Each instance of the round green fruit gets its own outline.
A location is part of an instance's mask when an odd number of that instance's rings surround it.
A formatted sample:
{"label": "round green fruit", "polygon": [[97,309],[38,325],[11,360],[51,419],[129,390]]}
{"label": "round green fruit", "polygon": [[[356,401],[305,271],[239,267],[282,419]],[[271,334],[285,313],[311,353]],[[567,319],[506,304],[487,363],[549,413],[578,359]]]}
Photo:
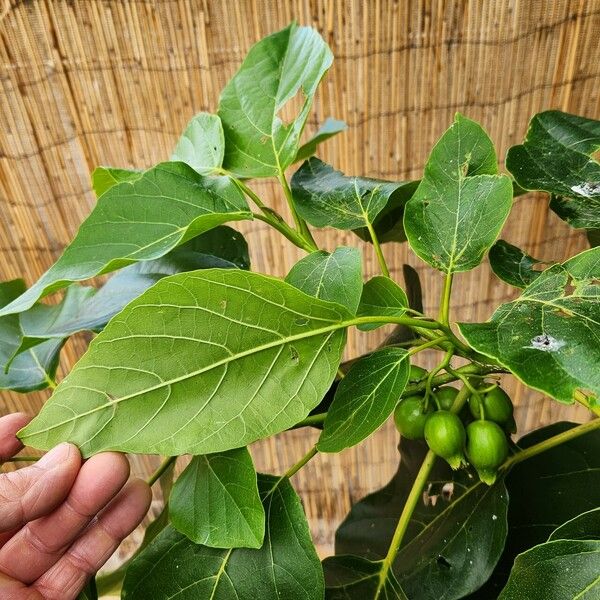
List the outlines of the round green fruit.
{"label": "round green fruit", "polygon": [[478,420],[468,425],[466,432],[467,436],[467,447],[466,451],[469,461],[477,471],[481,480],[491,486],[495,481],[498,468],[507,458],[509,450],[505,433],[496,422]]}
{"label": "round green fruit", "polygon": [[419,366],[415,365],[411,365],[410,370],[409,377],[409,381],[414,383],[419,381],[425,378],[427,374],[427,370]]}
{"label": "round green fruit", "polygon": [[444,386],[437,389],[434,393],[437,400],[439,406],[441,410],[449,411],[451,408],[458,393],[458,391],[456,388],[449,386]]}
{"label": "round green fruit", "polygon": [[424,428],[427,420],[432,411],[431,406],[429,406],[427,411],[424,411],[423,397],[416,396],[403,399],[397,406],[394,413],[394,418],[396,426],[401,435],[408,439],[422,439],[424,436]]}
{"label": "round green fruit", "polygon": [[459,417],[453,413],[444,410],[440,410],[430,415],[425,424],[424,435],[430,449],[438,456],[444,458],[453,469],[457,469],[462,466],[465,461],[463,452],[466,436],[464,427]]}
{"label": "round green fruit", "polygon": [[[512,433],[516,431],[516,426],[513,416],[513,406],[509,396],[499,387],[497,387],[479,397],[474,395],[470,398],[469,403],[471,412],[475,419],[484,419],[487,421],[492,421],[504,427],[507,432]],[[483,402],[483,416],[481,413],[481,405]]]}

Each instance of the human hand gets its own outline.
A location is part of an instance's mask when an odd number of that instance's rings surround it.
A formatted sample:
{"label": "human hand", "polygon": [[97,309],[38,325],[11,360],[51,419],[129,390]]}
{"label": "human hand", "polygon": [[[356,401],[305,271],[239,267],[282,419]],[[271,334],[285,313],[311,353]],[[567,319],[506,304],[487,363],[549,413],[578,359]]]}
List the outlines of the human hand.
{"label": "human hand", "polygon": [[[71,444],[60,444],[33,465],[13,472],[0,474],[0,599],[5,600],[74,600],[87,581],[107,560],[126,536],[141,522],[149,507],[151,499],[150,489],[144,481],[137,479],[129,480],[129,464],[124,455],[112,451],[98,454],[83,462],[77,447]],[[30,420],[25,414],[12,414],[0,419],[0,464],[18,452],[22,446],[14,434]]]}

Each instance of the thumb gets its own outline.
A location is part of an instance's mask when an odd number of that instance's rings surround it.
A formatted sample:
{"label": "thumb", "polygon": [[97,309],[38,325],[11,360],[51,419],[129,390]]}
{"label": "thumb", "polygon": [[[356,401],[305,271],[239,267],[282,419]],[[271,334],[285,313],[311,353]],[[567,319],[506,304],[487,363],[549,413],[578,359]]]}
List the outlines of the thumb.
{"label": "thumb", "polygon": [[0,532],[5,532],[19,527],[32,520],[48,514],[66,498],[75,480],[81,465],[81,458],[78,448],[71,444],[64,443],[56,447],[45,455],[34,465],[12,472],[0,475]]}

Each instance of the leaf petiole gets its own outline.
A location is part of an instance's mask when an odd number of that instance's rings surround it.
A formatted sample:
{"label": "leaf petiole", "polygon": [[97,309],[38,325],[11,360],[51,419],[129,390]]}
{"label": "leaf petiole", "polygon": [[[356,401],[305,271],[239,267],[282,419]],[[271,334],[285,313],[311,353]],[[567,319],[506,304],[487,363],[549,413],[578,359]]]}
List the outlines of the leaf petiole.
{"label": "leaf petiole", "polygon": [[160,479],[173,463],[175,463],[178,457],[176,456],[172,456],[165,459],[151,476],[147,480],[148,485],[151,487]]}
{"label": "leaf petiole", "polygon": [[374,249],[383,275],[389,278],[390,277],[390,273],[380,244],[377,235],[373,226],[369,219],[365,217],[366,226],[369,232]]}
{"label": "leaf petiole", "polygon": [[298,232],[304,238],[308,245],[312,247],[312,251],[319,250],[306,223],[297,213],[292,193],[284,173],[280,170],[278,175],[278,179],[281,185]]}

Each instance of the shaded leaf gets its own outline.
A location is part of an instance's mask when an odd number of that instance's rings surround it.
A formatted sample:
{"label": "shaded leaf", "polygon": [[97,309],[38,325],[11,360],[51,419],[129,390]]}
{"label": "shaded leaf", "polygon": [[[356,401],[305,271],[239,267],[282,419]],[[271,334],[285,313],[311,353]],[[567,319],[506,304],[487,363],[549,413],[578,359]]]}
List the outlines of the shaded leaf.
{"label": "shaded leaf", "polygon": [[568,600],[594,600],[600,597],[600,541],[558,540],[536,546],[517,557],[507,585],[499,596],[499,600]]}
{"label": "shaded leaf", "polygon": [[362,273],[361,254],[358,249],[349,247],[339,247],[332,253],[321,251],[313,252],[294,265],[285,279],[288,283],[310,295],[346,306],[351,313],[356,313],[362,290]]}
{"label": "shaded leaf", "polygon": [[263,543],[265,528],[265,513],[259,497],[256,474],[249,451],[244,447],[225,452],[194,457],[175,483],[169,500],[171,521],[174,527],[196,543],[219,548],[232,548],[237,547],[260,548]]}
{"label": "shaded leaf", "polygon": [[[358,316],[377,316],[381,315],[390,316],[401,316],[405,311],[408,306],[408,302],[405,292],[393,280],[388,277],[382,276],[375,276],[364,284],[357,313]],[[384,323],[369,323],[359,325],[358,329],[365,331],[372,330],[382,326]]]}
{"label": "shaded leaf", "polygon": [[[64,339],[55,339],[44,342],[38,345],[29,345],[25,351],[14,357],[23,342],[23,333],[19,314],[0,317],[0,389],[8,389],[23,393],[46,388],[54,379],[58,365],[60,351],[64,343]],[[8,304],[25,291],[25,285],[23,280],[19,279],[0,283],[0,307]],[[4,368],[10,363],[10,369]]]}
{"label": "shaded leaf", "polygon": [[588,229],[586,234],[590,247],[595,247],[600,246],[600,229]]}
{"label": "shaded leaf", "polygon": [[[420,182],[418,181],[409,181],[411,182],[400,183],[398,188],[391,194],[387,203],[375,218],[373,224],[378,240],[381,244],[391,242],[403,242],[407,239],[405,234],[403,221],[404,209],[407,202],[414,194]],[[371,236],[367,228],[354,229],[354,232],[364,241],[371,242]]]}
{"label": "shaded leaf", "polygon": [[296,208],[301,217],[313,226],[320,227],[329,226],[344,230],[361,228],[372,222],[385,206],[393,192],[397,190],[401,184],[360,177],[347,176],[315,157],[305,161],[292,177],[291,185]]}
{"label": "shaded leaf", "polygon": [[333,402],[327,414],[322,432],[317,444],[318,450],[322,452],[338,452],[362,441],[382,425],[393,411],[407,383],[410,367],[407,350],[389,347],[378,350],[356,361],[338,385]]}
{"label": "shaded leaf", "polygon": [[311,540],[306,518],[299,499],[288,481],[265,475],[259,475],[258,483],[267,517],[265,542],[260,549],[217,549],[195,544],[176,530],[168,528],[136,559],[128,570],[123,589],[123,600],[166,600],[176,597],[182,600],[212,599],[217,600],[252,600],[276,598],[312,600],[322,600],[324,593],[323,572]]}
{"label": "shaded leaf", "polygon": [[[382,561],[369,561],[361,557],[349,555],[327,557],[323,562],[326,585],[325,599],[330,600],[364,600],[374,598],[379,584]],[[383,588],[379,593],[379,600],[408,600],[393,573],[389,572]]]}
{"label": "shaded leaf", "polygon": [[[445,600],[461,598],[480,587],[488,578],[501,554],[506,534],[507,493],[502,481],[491,487],[475,481],[466,471],[453,472],[444,461],[437,459],[422,498],[415,509],[402,546],[393,567],[396,578],[409,598],[427,598],[433,600]],[[336,554],[355,554],[371,560],[381,560],[386,554],[400,515],[427,449],[423,442],[403,439],[401,443],[401,462],[397,473],[387,486],[356,503],[336,533]]]}
{"label": "shaded leaf", "polygon": [[[517,555],[538,544],[545,542],[555,529],[567,521],[576,517],[583,511],[591,510],[600,506],[600,432],[596,430],[546,451],[514,466],[505,479],[510,499],[508,515],[508,534],[504,550],[491,578],[481,590],[472,596],[471,600],[486,600],[497,597],[507,580],[514,561]],[[559,422],[531,432],[518,441],[519,448],[527,448],[574,427],[574,423]]]}
{"label": "shaded leaf", "polygon": [[142,176],[143,171],[135,170],[131,170],[104,166],[100,166],[95,168],[92,174],[92,186],[98,198],[100,196],[116,184],[124,182],[133,182]]}
{"label": "shaded leaf", "polygon": [[483,129],[475,122],[457,113],[454,123],[443,135],[434,147],[427,161],[423,177],[416,192],[405,205],[404,226],[411,247],[418,256],[439,270],[448,273],[471,270],[478,265],[498,235],[511,209],[513,193],[512,184],[507,176],[497,174],[497,162],[493,144]]}
{"label": "shaded leaf", "polygon": [[503,240],[498,240],[491,248],[489,254],[489,259],[493,272],[503,281],[518,288],[524,288],[535,280],[541,273],[542,269],[536,270],[534,266],[549,264],[532,257],[519,248],[510,244]]}
{"label": "shaded leaf", "polygon": [[347,129],[347,124],[343,121],[328,117],[311,139],[299,148],[294,161],[295,162],[304,160],[315,154],[317,147],[330,138]]}
{"label": "shaded leaf", "polygon": [[210,269],[165,277],[131,303],[93,340],[86,354],[63,381],[35,419],[22,432],[22,438],[33,447],[46,448],[67,440],[77,444],[85,456],[108,449],[169,455],[213,453],[239,447],[293,426],[318,404],[334,379],[345,340],[345,330],[352,317],[343,307],[307,295],[279,279],[239,270]]}
{"label": "shaded leaf", "polygon": [[562,539],[579,540],[595,540],[600,541],[600,507],[588,511],[580,514],[565,523],[554,530],[548,539],[550,541]]}
{"label": "shaded leaf", "polygon": [[[218,112],[222,122],[225,136],[225,154],[223,166],[235,175],[243,177],[265,177],[276,176],[294,162],[298,151],[300,137],[310,110],[317,86],[332,63],[333,57],[331,51],[316,30],[294,24],[261,40],[250,49],[240,68],[221,93]],[[299,112],[286,124],[280,114],[285,107],[298,93],[302,93],[304,100]]]}
{"label": "shaded leaf", "polygon": [[531,119],[526,137],[522,145],[513,146],[507,153],[506,166],[520,186],[528,190],[538,190],[548,192],[551,196],[550,208],[562,219],[568,222],[571,226],[581,228],[600,228],[600,164],[593,158],[593,154],[600,148],[600,121],[553,110],[539,113]]}
{"label": "shaded leaf", "polygon": [[94,210],[81,226],[76,236],[55,264],[27,291],[0,311],[0,315],[25,311],[41,297],[78,281],[115,270],[139,261],[159,258],[184,242],[225,222],[251,218],[251,213],[239,189],[227,177],[204,177],[182,162],[160,164],[146,171],[136,181],[116,184],[100,197]]}
{"label": "shaded leaf", "polygon": [[98,594],[96,588],[95,577],[92,577],[87,583],[82,591],[78,594],[77,600],[98,600]]}
{"label": "shaded leaf", "polygon": [[193,117],[187,125],[175,148],[171,157],[171,161],[180,161],[186,163],[200,174],[209,174],[222,166],[224,155],[225,145],[223,129],[219,116],[205,112],[201,112]]}
{"label": "shaded leaf", "polygon": [[485,355],[493,358],[509,369],[528,386],[547,393],[557,400],[568,403],[573,402],[573,394],[580,389],[595,395],[600,394],[600,371],[597,367],[600,359],[600,248],[585,251],[565,262],[548,268],[526,287],[521,296],[512,302],[500,306],[486,323],[475,324],[463,323],[459,325],[461,332],[473,348]]}

